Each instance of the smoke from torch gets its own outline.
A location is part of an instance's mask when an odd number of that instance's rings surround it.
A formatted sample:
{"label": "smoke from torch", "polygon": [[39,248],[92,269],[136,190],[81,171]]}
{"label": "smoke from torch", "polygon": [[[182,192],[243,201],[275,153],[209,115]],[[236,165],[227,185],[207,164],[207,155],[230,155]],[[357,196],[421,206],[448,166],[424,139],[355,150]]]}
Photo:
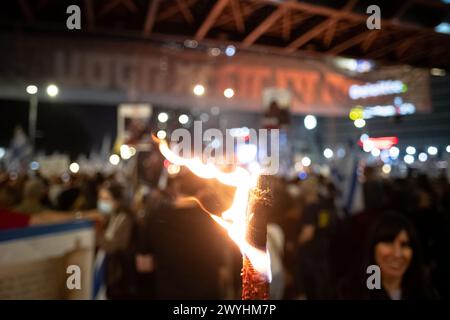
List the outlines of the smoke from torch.
{"label": "smoke from torch", "polygon": [[236,187],[235,193],[231,207],[219,216],[209,213],[210,217],[227,231],[229,236],[239,247],[243,256],[242,281],[242,299],[246,300],[257,299],[269,299],[270,262],[266,247],[266,239],[267,221],[265,215],[257,210],[258,201],[251,201],[251,192],[257,185],[260,175],[254,172],[250,172],[241,167],[236,167],[233,172],[224,172],[220,170],[215,166],[211,164],[205,164],[198,158],[191,159],[183,158],[175,154],[169,147],[166,141],[160,140],[153,136],[154,140],[159,143],[159,150],[166,159],[172,163],[181,166],[186,166],[191,172],[200,177],[206,179],[216,179],[226,185]]}

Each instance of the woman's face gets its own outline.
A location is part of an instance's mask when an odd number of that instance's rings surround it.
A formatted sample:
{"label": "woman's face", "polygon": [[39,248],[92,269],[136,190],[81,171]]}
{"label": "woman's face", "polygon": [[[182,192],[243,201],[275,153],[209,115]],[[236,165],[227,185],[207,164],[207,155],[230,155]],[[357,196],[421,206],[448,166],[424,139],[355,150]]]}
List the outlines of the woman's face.
{"label": "woman's face", "polygon": [[407,270],[411,262],[413,254],[413,251],[409,243],[409,237],[406,231],[402,230],[392,242],[379,242],[375,247],[375,261],[380,268],[381,269],[382,277],[395,278],[399,278],[401,279]]}
{"label": "woman's face", "polygon": [[107,214],[111,213],[117,209],[118,205],[117,201],[116,201],[108,190],[104,188],[99,189],[98,200],[98,209],[102,212],[106,214]]}

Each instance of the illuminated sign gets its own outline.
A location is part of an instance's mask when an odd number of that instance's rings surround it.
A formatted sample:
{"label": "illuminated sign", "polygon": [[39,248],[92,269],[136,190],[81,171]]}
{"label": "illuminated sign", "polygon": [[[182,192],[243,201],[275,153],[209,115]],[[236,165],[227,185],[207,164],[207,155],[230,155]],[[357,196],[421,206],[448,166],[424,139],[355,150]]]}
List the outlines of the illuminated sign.
{"label": "illuminated sign", "polygon": [[391,105],[377,106],[366,107],[363,111],[363,119],[369,119],[375,117],[386,117],[398,115],[404,115],[413,114],[415,111],[415,106],[410,103],[403,103],[398,106]]}
{"label": "illuminated sign", "polygon": [[388,117],[398,115],[407,115],[415,113],[416,108],[415,108],[414,104],[410,103],[402,103],[399,105],[385,105],[369,106],[364,108],[360,106],[352,108],[349,114],[349,118],[353,121],[359,119],[369,119],[375,117]]}
{"label": "illuminated sign", "polygon": [[373,144],[373,147],[378,149],[381,150],[389,149],[390,148],[398,143],[398,137],[392,136],[388,136],[390,137],[386,137],[368,138],[363,141],[359,140],[358,144],[362,147],[367,143]]}
{"label": "illuminated sign", "polygon": [[350,98],[354,100],[380,96],[394,94],[403,93],[407,91],[407,85],[401,81],[397,80],[387,80],[383,81],[378,81],[375,83],[367,83],[363,85],[354,85],[350,86],[349,90],[349,94]]}

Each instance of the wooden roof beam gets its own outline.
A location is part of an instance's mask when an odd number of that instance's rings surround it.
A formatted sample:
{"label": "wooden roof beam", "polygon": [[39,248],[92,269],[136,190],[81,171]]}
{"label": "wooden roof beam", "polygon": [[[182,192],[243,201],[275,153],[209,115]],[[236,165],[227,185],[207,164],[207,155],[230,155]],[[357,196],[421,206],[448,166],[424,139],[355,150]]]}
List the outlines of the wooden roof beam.
{"label": "wooden roof beam", "polygon": [[198,30],[195,35],[195,40],[200,41],[206,36],[208,32],[214,24],[217,19],[222,12],[225,7],[229,2],[231,0],[218,0],[203,22]]}

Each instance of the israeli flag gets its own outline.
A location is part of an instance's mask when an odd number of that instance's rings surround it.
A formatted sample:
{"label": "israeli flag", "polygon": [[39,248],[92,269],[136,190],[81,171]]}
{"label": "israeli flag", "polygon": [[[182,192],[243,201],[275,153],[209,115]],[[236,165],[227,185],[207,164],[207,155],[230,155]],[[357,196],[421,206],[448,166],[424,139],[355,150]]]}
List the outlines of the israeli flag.
{"label": "israeli flag", "polygon": [[96,300],[106,300],[106,280],[105,282],[106,276],[106,255],[105,250],[99,249],[96,255],[94,264],[94,268],[93,299]]}

